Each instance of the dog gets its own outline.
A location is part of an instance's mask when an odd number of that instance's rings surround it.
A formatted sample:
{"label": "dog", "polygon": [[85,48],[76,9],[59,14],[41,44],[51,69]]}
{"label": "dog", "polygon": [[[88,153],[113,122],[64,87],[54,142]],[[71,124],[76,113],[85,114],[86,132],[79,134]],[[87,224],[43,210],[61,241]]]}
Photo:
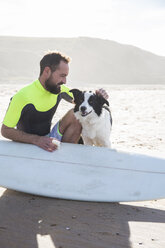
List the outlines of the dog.
{"label": "dog", "polygon": [[74,112],[75,116],[79,121],[82,126],[82,137],[85,145],[92,145],[106,147],[110,148],[111,147],[110,136],[112,125],[112,118],[110,109],[108,108],[109,104],[109,103],[104,97],[99,94],[96,94],[91,91],[87,92],[85,91],[81,91],[77,89],[73,89],[69,91],[72,92],[74,97],[74,104],[75,102]]}

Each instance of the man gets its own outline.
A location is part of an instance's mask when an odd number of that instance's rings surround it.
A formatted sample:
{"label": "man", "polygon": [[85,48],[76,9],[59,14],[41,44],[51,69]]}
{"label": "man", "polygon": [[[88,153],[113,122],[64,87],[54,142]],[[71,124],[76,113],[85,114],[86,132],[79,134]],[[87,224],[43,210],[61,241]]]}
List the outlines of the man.
{"label": "man", "polygon": [[[51,52],[45,55],[40,62],[40,75],[38,80],[23,88],[15,94],[11,101],[3,121],[1,132],[4,137],[14,141],[32,144],[36,145],[46,150],[51,152],[57,149],[56,145],[52,143],[52,139],[55,138],[62,142],[77,143],[80,137],[81,131],[81,125],[75,117],[72,108],[54,127],[50,133],[51,121],[60,101],[62,98],[70,102],[73,102],[73,95],[70,93],[68,88],[64,85],[69,72],[69,68],[68,64],[70,59],[60,53]],[[105,91],[100,92],[104,97],[108,97]]]}

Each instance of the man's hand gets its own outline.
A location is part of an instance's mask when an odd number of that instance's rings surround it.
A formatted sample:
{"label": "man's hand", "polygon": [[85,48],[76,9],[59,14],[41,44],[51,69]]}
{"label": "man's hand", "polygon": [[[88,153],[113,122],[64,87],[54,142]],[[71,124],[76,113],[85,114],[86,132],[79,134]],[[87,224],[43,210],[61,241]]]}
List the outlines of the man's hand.
{"label": "man's hand", "polygon": [[34,143],[36,145],[47,151],[52,152],[53,152],[53,151],[58,149],[58,146],[57,145],[52,143],[53,138],[52,138],[45,136],[39,136]]}
{"label": "man's hand", "polygon": [[98,90],[97,89],[95,93],[102,96],[107,100],[109,97],[108,93],[103,89],[102,88]]}
{"label": "man's hand", "polygon": [[57,145],[52,143],[52,140],[55,138],[44,136],[40,136],[33,134],[29,134],[17,129],[8,127],[3,124],[1,130],[2,136],[3,136],[8,139],[10,139],[17,142],[21,142],[25,143],[32,144],[36,145],[47,151],[51,152],[57,149],[58,149],[58,147]]}

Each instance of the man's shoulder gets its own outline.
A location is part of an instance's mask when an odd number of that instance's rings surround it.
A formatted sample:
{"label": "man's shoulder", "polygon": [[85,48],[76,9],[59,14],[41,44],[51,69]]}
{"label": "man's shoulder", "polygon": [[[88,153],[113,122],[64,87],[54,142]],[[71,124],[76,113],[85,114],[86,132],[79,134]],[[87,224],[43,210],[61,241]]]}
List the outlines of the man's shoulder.
{"label": "man's shoulder", "polygon": [[63,85],[61,87],[61,97],[67,101],[70,102],[72,102],[73,98],[73,95],[70,91],[70,90],[67,86]]}
{"label": "man's shoulder", "polygon": [[61,92],[69,92],[70,88],[64,85],[62,85],[61,88]]}
{"label": "man's shoulder", "polygon": [[29,84],[24,86],[24,87],[17,91],[15,95],[13,96],[19,98],[20,96],[20,98],[28,96],[30,92],[34,89],[35,83],[37,81],[35,81]]}

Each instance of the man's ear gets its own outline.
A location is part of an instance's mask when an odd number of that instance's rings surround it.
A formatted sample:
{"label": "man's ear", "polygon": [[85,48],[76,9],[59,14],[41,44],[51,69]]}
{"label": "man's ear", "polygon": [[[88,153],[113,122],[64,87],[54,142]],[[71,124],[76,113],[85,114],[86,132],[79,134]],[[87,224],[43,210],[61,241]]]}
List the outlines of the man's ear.
{"label": "man's ear", "polygon": [[100,94],[96,94],[97,97],[99,101],[102,106],[105,104],[108,106],[109,106],[109,102],[101,95]]}
{"label": "man's ear", "polygon": [[45,67],[43,72],[46,78],[49,78],[51,74],[51,70],[50,67],[47,66]]}
{"label": "man's ear", "polygon": [[73,93],[74,98],[74,102],[77,103],[80,98],[81,94],[82,96],[82,91],[81,91],[77,89],[73,89],[69,91],[72,93]]}

